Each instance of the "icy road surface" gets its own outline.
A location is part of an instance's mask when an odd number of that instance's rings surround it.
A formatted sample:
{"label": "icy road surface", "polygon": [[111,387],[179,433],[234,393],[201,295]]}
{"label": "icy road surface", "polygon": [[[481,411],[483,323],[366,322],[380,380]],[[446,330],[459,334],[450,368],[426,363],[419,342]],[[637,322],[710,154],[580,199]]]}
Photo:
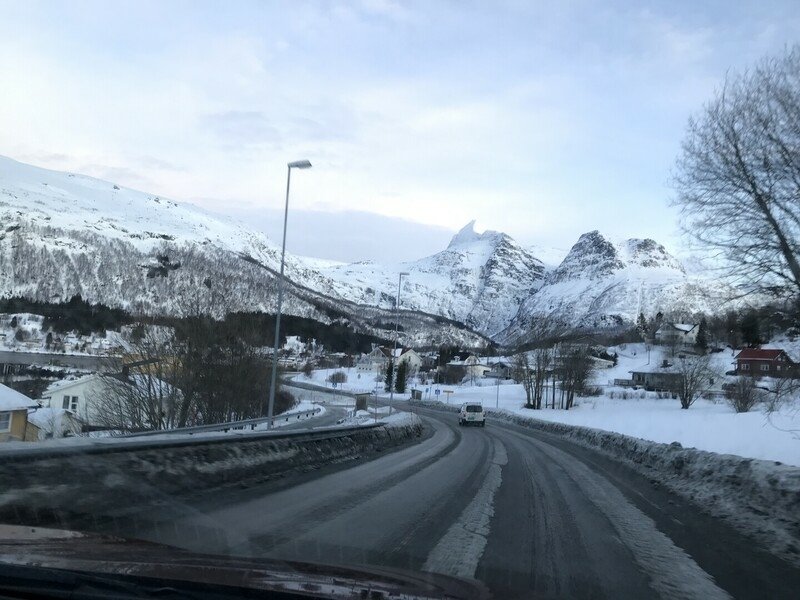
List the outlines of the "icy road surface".
{"label": "icy road surface", "polygon": [[459,428],[456,414],[419,410],[431,434],[422,441],[372,459],[347,463],[264,485],[206,494],[186,504],[182,502],[127,515],[116,532],[205,552],[231,553],[350,565],[361,563],[440,572],[484,581],[497,598],[795,598],[800,585],[799,570],[764,553],[725,522],[702,514],[693,506],[609,458],[544,433],[490,420],[486,428]]}

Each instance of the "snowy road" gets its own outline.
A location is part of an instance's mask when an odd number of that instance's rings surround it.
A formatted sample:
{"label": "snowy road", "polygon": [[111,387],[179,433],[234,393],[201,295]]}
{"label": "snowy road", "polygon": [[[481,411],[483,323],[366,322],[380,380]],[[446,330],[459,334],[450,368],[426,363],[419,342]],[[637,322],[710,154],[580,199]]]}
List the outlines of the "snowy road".
{"label": "snowy road", "polygon": [[367,563],[475,577],[488,585],[497,598],[656,598],[794,598],[800,582],[799,571],[761,552],[724,522],[701,514],[683,500],[664,491],[618,463],[555,437],[491,420],[486,428],[459,429],[457,415],[423,410],[421,414],[432,432],[424,441],[367,461],[335,466],[288,481],[204,496],[186,505],[166,506],[153,527],[135,532],[139,536],[196,550],[346,564]]}

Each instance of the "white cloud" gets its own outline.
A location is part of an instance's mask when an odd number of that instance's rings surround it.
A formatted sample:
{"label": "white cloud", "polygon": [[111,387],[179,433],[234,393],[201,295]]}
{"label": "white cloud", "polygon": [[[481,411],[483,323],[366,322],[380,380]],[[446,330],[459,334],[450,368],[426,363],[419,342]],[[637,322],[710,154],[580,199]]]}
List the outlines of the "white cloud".
{"label": "white cloud", "polygon": [[718,14],[704,10],[571,5],[413,3],[369,0],[357,4],[299,3],[290,10],[278,5],[185,6],[153,4],[117,9],[98,3],[76,12],[63,8],[10,10],[0,25],[0,153],[60,170],[82,170],[179,200],[196,201],[209,210],[281,208],[287,160],[310,158],[315,166],[293,183],[292,204],[297,210],[366,211],[454,230],[473,218],[533,243],[567,246],[582,232],[596,227],[611,235],[667,237],[675,229],[666,181],[689,113],[705,100],[728,68],[793,40],[798,9],[787,3],[772,21],[754,5]]}

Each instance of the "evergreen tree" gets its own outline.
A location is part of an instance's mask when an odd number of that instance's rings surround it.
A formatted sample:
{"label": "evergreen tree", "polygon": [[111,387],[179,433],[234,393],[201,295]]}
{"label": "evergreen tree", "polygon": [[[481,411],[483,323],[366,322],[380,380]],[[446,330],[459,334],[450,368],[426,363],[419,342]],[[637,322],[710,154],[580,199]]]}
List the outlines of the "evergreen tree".
{"label": "evergreen tree", "polygon": [[647,339],[647,334],[648,328],[646,319],[643,313],[640,313],[637,319],[636,327],[639,333],[643,339]]}
{"label": "evergreen tree", "polygon": [[16,328],[18,324],[18,320],[16,315],[14,316],[13,316],[10,322],[10,327],[12,328]]}
{"label": "evergreen tree", "polygon": [[762,339],[759,320],[755,312],[750,311],[740,320],[740,329],[744,343],[751,347],[757,346],[762,343]]}
{"label": "evergreen tree", "polygon": [[313,366],[310,360],[309,360],[305,362],[305,363],[302,370],[306,378],[311,378],[313,373]]}
{"label": "evergreen tree", "polygon": [[406,390],[406,386],[408,375],[408,365],[406,360],[402,360],[404,361],[400,361],[397,367],[397,372],[395,384],[395,392],[403,394]]}
{"label": "evergreen tree", "polygon": [[394,366],[393,361],[391,358],[387,363],[385,372],[384,383],[384,387],[385,391],[390,391],[394,380]]}
{"label": "evergreen tree", "polygon": [[726,313],[724,326],[726,330],[727,342],[731,347],[739,347],[739,337],[740,325],[736,312],[731,310]]}
{"label": "evergreen tree", "polygon": [[706,318],[702,317],[699,324],[695,344],[697,349],[704,355],[708,348],[708,335],[707,331],[708,327]]}

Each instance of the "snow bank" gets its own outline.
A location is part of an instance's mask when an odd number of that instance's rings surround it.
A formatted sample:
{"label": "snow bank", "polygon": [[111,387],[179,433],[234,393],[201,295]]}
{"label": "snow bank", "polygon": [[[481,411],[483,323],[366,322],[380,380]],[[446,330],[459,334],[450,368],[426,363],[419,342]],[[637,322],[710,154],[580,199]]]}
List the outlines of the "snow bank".
{"label": "snow bank", "polygon": [[422,433],[422,425],[417,417],[394,414],[384,426],[355,428],[342,431],[299,432],[281,435],[260,435],[172,440],[127,439],[111,444],[84,447],[50,445],[46,450],[38,444],[2,452],[0,463],[0,521],[33,525],[68,524],[71,519],[90,515],[95,523],[102,522],[107,515],[128,507],[154,506],[166,499],[180,499],[183,495],[230,486],[241,487],[316,469],[329,464],[362,458],[376,452],[411,441]]}
{"label": "snow bank", "polygon": [[[631,466],[655,483],[664,485],[672,491],[691,500],[708,513],[726,519],[762,543],[773,553],[800,566],[800,468],[774,461],[764,461],[682,447],[680,443],[663,444],[593,428],[554,422],[487,408],[487,412],[490,416],[568,439],[583,446],[598,450]],[[453,405],[411,402],[418,405],[454,412],[459,409]],[[538,415],[548,411],[536,411]]]}

